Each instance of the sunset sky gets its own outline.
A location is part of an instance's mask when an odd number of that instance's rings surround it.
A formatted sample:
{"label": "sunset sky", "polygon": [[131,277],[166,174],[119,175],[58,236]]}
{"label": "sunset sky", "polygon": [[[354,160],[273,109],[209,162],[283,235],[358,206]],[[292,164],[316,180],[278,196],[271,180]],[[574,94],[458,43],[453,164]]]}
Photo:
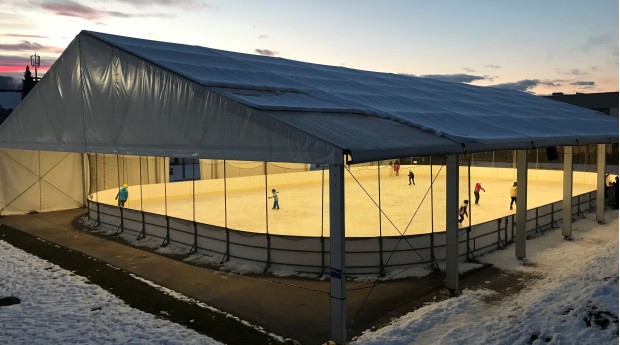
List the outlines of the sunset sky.
{"label": "sunset sky", "polygon": [[395,1],[339,0],[331,1],[137,0],[86,1],[82,0],[0,0],[0,88],[6,88],[13,78],[21,79],[25,68],[35,50],[41,57],[40,77],[81,30],[86,30],[208,47],[252,54],[270,55],[289,59],[368,70],[433,77],[485,86],[496,85],[539,94],[618,91],[618,0],[563,0]]}

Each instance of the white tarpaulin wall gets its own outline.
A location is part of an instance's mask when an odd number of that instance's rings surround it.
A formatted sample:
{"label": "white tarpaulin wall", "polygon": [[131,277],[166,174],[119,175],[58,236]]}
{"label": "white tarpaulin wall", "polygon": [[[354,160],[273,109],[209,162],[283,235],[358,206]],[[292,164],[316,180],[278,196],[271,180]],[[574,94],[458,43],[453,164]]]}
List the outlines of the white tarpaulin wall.
{"label": "white tarpaulin wall", "polygon": [[226,164],[226,177],[230,178],[235,177],[251,176],[268,174],[274,174],[296,172],[303,172],[309,170],[309,164],[295,163],[272,163],[265,166],[265,162],[258,162],[223,160],[212,160],[200,159],[200,178],[204,180],[209,179],[216,179],[224,177],[224,167]]}
{"label": "white tarpaulin wall", "polygon": [[84,190],[82,162],[82,154],[76,153],[18,150],[10,149],[0,149],[0,214],[4,215],[68,209],[84,206]]}
{"label": "white tarpaulin wall", "polygon": [[90,166],[90,185],[89,194],[99,191],[109,189],[118,188],[124,184],[132,186],[136,185],[168,182],[168,158],[104,154],[88,154],[88,163]]}

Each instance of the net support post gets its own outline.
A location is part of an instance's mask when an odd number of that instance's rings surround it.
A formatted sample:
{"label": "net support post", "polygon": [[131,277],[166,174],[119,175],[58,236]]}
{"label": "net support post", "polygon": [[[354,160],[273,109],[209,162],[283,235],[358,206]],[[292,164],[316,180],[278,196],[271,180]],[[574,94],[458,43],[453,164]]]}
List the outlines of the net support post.
{"label": "net support post", "polygon": [[604,223],[605,201],[605,190],[606,186],[605,169],[606,164],[605,149],[605,144],[597,144],[597,180],[596,203],[596,218],[597,222],[602,224]]}
{"label": "net support post", "polygon": [[563,199],[562,222],[562,234],[565,239],[571,239],[572,233],[572,200],[573,178],[573,161],[572,146],[564,146],[563,153]]}
{"label": "net support post", "polygon": [[457,220],[459,199],[458,200],[459,180],[459,172],[458,155],[448,155],[446,161],[446,288],[454,292],[458,291],[458,218]]}
{"label": "net support post", "polygon": [[345,285],[346,281],[345,262],[345,238],[344,171],[344,166],[341,164],[331,164],[329,165],[330,225],[330,330],[331,339],[338,344],[345,344],[346,340],[346,296]]}
{"label": "net support post", "polygon": [[517,200],[516,223],[515,246],[515,256],[520,259],[524,259],[526,256],[527,220],[527,192],[528,188],[527,181],[528,162],[527,161],[527,150],[517,150],[516,156],[517,158]]}

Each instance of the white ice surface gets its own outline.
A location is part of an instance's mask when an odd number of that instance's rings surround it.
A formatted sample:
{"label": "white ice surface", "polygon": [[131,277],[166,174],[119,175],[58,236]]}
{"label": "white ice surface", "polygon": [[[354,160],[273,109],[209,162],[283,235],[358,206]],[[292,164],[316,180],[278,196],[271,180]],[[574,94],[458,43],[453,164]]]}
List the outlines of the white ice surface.
{"label": "white ice surface", "polygon": [[[0,297],[14,296],[20,299],[22,303],[0,308],[0,344],[205,344],[210,345],[220,343],[183,326],[157,317],[126,305],[123,301],[84,278],[12,246],[4,241],[0,241]],[[166,315],[167,311],[162,310],[160,315]]]}
{"label": "white ice surface", "polygon": [[531,281],[530,285],[517,294],[507,296],[498,302],[488,302],[484,299],[497,293],[490,290],[465,291],[458,297],[425,306],[394,321],[389,325],[378,330],[366,332],[355,340],[352,344],[446,344],[605,344],[618,344],[618,323],[610,322],[608,329],[601,329],[592,322],[590,328],[586,324],[589,310],[607,311],[618,318],[618,211],[606,213],[607,225],[598,225],[592,215],[573,224],[573,241],[563,241],[560,230],[550,231],[544,235],[527,241],[527,260],[530,264],[524,265],[515,258],[513,247],[481,257],[481,261],[491,263],[503,270],[533,273],[542,277]]}

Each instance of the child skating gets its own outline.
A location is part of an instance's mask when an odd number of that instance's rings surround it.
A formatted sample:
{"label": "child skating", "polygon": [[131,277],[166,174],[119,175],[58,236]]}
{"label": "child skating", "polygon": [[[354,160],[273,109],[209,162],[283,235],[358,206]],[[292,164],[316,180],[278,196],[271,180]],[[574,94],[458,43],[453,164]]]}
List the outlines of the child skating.
{"label": "child skating", "polygon": [[461,225],[466,215],[468,218],[468,213],[467,208],[468,210],[468,205],[469,201],[468,200],[464,200],[463,204],[459,207],[458,216],[459,214],[459,226]]}
{"label": "child skating", "polygon": [[124,184],[119,190],[115,198],[117,201],[118,199],[118,207],[124,207],[128,199],[128,185],[126,184]]}
{"label": "child skating", "polygon": [[273,205],[272,209],[278,210],[280,209],[279,205],[279,201],[278,192],[274,189],[272,189],[272,196],[268,197],[268,199],[274,199]]}

